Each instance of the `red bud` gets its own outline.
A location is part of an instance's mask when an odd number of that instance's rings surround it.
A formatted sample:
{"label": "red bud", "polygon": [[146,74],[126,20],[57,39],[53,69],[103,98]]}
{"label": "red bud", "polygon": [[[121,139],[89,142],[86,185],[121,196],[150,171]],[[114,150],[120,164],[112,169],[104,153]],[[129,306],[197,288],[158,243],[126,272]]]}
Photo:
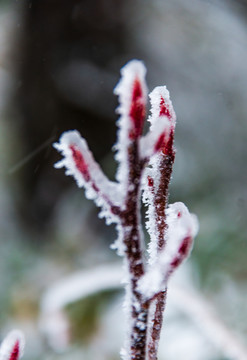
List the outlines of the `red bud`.
{"label": "red bud", "polygon": [[133,85],[133,89],[131,105],[130,112],[129,114],[131,118],[133,125],[133,127],[129,134],[130,138],[134,140],[138,138],[142,133],[145,116],[145,103],[142,89],[141,84],[138,78],[136,78]]}
{"label": "red bud", "polygon": [[90,175],[88,170],[88,166],[85,161],[83,156],[79,150],[77,149],[75,145],[70,145],[70,148],[72,152],[72,156],[74,161],[77,168],[83,176],[86,182],[90,180]]}

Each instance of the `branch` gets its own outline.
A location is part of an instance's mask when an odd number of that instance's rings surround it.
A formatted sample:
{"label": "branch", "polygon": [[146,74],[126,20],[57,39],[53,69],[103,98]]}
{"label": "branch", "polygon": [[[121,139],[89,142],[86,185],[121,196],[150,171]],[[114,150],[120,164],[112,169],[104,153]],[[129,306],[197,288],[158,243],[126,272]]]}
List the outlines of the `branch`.
{"label": "branch", "polygon": [[22,357],[24,349],[25,343],[25,341],[24,336],[22,332],[18,330],[12,330],[4,339],[0,347],[0,360],[18,360]]}
{"label": "branch", "polygon": [[87,143],[84,138],[82,138],[78,132],[74,130],[75,131],[68,131],[62,134],[58,143],[53,145],[57,150],[61,152],[64,158],[55,164],[55,168],[60,168],[65,167],[66,169],[65,175],[70,175],[74,177],[79,187],[84,187],[86,191],[85,192],[87,198],[95,201],[96,205],[102,208],[101,212],[98,216],[102,217],[106,217],[107,224],[118,222],[115,213],[120,205],[122,200],[118,184],[110,181],[106,177],[99,166],[94,159],[92,154],[88,148]]}
{"label": "branch", "polygon": [[118,109],[120,116],[118,123],[119,127],[116,159],[119,161],[119,168],[117,174],[117,180],[121,183],[121,187],[125,192],[124,204],[120,213],[120,230],[122,237],[123,251],[125,255],[127,270],[129,274],[129,280],[126,291],[126,306],[129,312],[128,316],[131,320],[129,332],[129,336],[126,340],[125,348],[122,352],[123,357],[137,360],[145,359],[148,313],[148,309],[142,301],[142,297],[137,288],[138,281],[144,273],[143,244],[143,235],[141,230],[140,211],[140,202],[141,180],[145,163],[140,156],[140,139],[142,134],[145,117],[146,99],[145,67],[140,61],[132,61],[125,66],[122,70],[122,77],[114,92],[119,96],[119,101],[120,105]]}
{"label": "branch", "polygon": [[[116,249],[119,255],[124,255],[128,279],[126,290],[126,302],[129,312],[128,317],[131,321],[126,344],[124,357],[129,360],[146,360],[149,309],[154,297],[156,298],[156,309],[154,315],[155,334],[151,334],[151,338],[157,343],[162,323],[162,314],[165,302],[165,287],[169,275],[182,261],[189,251],[192,240],[189,232],[184,238],[180,238],[174,253],[164,268],[170,253],[165,254],[166,222],[166,211],[168,196],[168,186],[170,181],[175,152],[173,146],[175,119],[175,114],[169,97],[169,93],[165,87],[158,87],[150,94],[151,104],[150,129],[147,135],[142,137],[146,108],[147,88],[145,80],[146,69],[142,62],[133,59],[121,71],[122,76],[114,91],[119,97],[120,106],[117,110],[120,115],[118,122],[118,140],[116,146],[116,158],[119,163],[118,170],[116,175],[117,183],[113,183],[108,180],[95,162],[84,139],[75,131],[65,133],[55,147],[66,157],[58,163],[55,167],[66,167],[66,174],[74,176],[79,186],[85,186],[87,197],[95,200],[96,204],[102,208],[101,216],[105,216],[108,223],[117,223],[118,238],[112,247]],[[141,187],[144,169],[147,164],[151,167],[147,170],[148,178],[148,184],[144,193],[149,208],[148,212],[149,216],[148,230],[150,234],[150,251],[149,270],[145,271],[144,246],[140,210]],[[155,345],[153,360],[155,359],[157,346]],[[172,235],[176,237],[175,231]],[[157,275],[155,279],[153,274]]]}
{"label": "branch", "polygon": [[[165,238],[167,226],[166,221],[166,210],[168,202],[168,189],[171,177],[173,165],[175,157],[175,150],[173,146],[174,134],[176,120],[176,116],[170,98],[168,90],[164,86],[155,88],[150,95],[151,107],[151,116],[148,118],[151,124],[150,131],[152,133],[162,121],[168,123],[167,128],[159,136],[155,146],[155,155],[150,158],[149,165],[150,166],[146,173],[146,183],[144,186],[143,201],[148,207],[147,214],[148,220],[146,226],[150,236],[149,251],[149,263],[151,267],[157,260],[158,255],[160,251],[164,250],[165,244]],[[163,313],[165,308],[166,298],[166,289],[163,290],[156,297],[151,307],[150,316],[152,320],[149,331],[148,348],[148,360],[157,360],[158,345],[163,322]]]}
{"label": "branch", "polygon": [[65,133],[55,147],[64,154],[64,159],[56,164],[57,168],[63,167],[67,168],[66,175],[74,175],[79,187],[84,186],[86,190],[86,196],[94,200],[98,206],[103,208],[101,215],[105,216],[108,223],[116,222],[119,236],[113,247],[117,249],[119,255],[124,255],[129,277],[128,287],[131,291],[127,290],[129,307],[131,322],[130,337],[126,346],[127,357],[136,360],[145,358],[148,308],[143,302],[142,296],[137,289],[137,282],[144,273],[143,244],[143,237],[140,218],[140,202],[141,182],[145,161],[140,155],[140,139],[142,134],[145,117],[147,92],[145,77],[146,69],[142,62],[134,60],[126,65],[121,71],[122,77],[114,92],[119,96],[120,105],[118,109],[120,116],[118,123],[119,128],[118,135],[118,141],[115,147],[117,151],[116,155],[119,165],[116,177],[119,183],[112,183],[108,181],[95,162],[84,139],[75,131]]}
{"label": "branch", "polygon": [[225,357],[234,360],[247,360],[247,349],[231,329],[227,327],[221,319],[217,316],[216,311],[209,302],[208,302],[194,289],[189,291],[183,287],[171,286],[169,290],[169,295],[171,299],[183,312],[187,314],[192,321],[201,329],[208,338],[221,352]]}
{"label": "branch", "polygon": [[177,203],[170,205],[166,211],[167,226],[166,237],[166,246],[158,254],[156,262],[148,269],[143,277],[139,280],[138,289],[146,300],[150,300],[157,296],[162,291],[166,291],[167,282],[172,274],[189,255],[193,244],[193,239],[196,235],[198,231],[198,221],[194,214],[190,214],[184,203]]}
{"label": "branch", "polygon": [[95,268],[76,272],[76,273],[66,277],[55,283],[45,292],[41,300],[40,308],[39,325],[40,329],[47,339],[50,346],[57,351],[61,352],[63,350],[68,346],[70,339],[70,323],[64,310],[66,306],[89,296],[105,290],[116,289],[120,288],[122,286],[123,270],[121,266],[112,264],[113,265],[102,265]]}
{"label": "branch", "polygon": [[[120,264],[114,264],[110,265],[100,266],[90,270],[80,271],[57,282],[50,287],[45,293],[41,301],[41,310],[40,319],[43,331],[47,330],[46,322],[50,319],[54,319],[57,313],[64,310],[67,305],[102,291],[112,289],[122,288],[123,284],[124,271]],[[203,333],[216,347],[223,354],[233,360],[247,360],[247,350],[232,330],[227,327],[218,316],[214,307],[198,293],[198,291],[194,288],[187,289],[172,283],[169,288],[169,294],[170,304],[173,304],[189,317],[190,321],[192,321],[198,329],[201,329]],[[61,338],[61,329],[58,325],[55,330],[60,333],[52,335]],[[50,337],[50,333],[45,334]]]}

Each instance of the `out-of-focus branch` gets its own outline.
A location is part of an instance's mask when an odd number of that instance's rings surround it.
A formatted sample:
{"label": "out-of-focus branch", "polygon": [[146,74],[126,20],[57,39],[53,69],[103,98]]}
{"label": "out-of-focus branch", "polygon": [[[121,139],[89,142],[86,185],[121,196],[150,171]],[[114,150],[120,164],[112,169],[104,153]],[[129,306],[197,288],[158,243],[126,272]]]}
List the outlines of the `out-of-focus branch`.
{"label": "out-of-focus branch", "polygon": [[[124,270],[120,264],[99,266],[90,270],[80,271],[60,280],[49,288],[45,293],[41,301],[40,325],[45,333],[46,323],[50,318],[59,320],[64,308],[68,305],[84,298],[102,291],[113,289],[121,289],[123,285]],[[228,357],[232,360],[247,360],[247,349],[232,329],[228,328],[220,318],[211,302],[207,301],[196,289],[190,286],[189,288],[178,286],[171,282],[169,289],[169,304],[172,304],[188,317],[208,340],[224,355]],[[60,321],[54,330],[53,337],[57,331],[57,339],[61,333]],[[51,333],[46,333],[47,337],[51,336]]]}
{"label": "out-of-focus branch", "polygon": [[6,337],[4,339],[0,347],[0,360],[18,360],[22,357],[25,344],[25,341],[23,333],[19,330],[12,330],[12,331],[8,333]]}
{"label": "out-of-focus branch", "polygon": [[124,273],[122,267],[118,264],[113,264],[111,265],[102,265],[89,270],[79,271],[57,282],[47,289],[42,298],[40,306],[41,312],[41,316],[64,309],[64,307],[71,303],[75,302],[79,300],[102,291],[121,287],[121,282]]}
{"label": "out-of-focus branch", "polygon": [[170,286],[169,291],[169,297],[174,303],[179,308],[194,322],[197,327],[201,329],[205,336],[228,358],[232,360],[247,360],[247,349],[238,337],[218,316],[215,308],[207,301],[194,289],[193,290],[175,286]]}

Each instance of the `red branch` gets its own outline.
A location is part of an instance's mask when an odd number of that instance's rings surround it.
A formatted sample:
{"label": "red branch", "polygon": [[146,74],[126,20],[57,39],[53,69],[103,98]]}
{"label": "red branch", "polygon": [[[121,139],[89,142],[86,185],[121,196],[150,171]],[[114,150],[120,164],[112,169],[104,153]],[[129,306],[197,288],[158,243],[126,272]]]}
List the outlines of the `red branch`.
{"label": "red branch", "polygon": [[76,146],[76,145],[71,144],[69,147],[72,152],[72,156],[75,163],[76,167],[80,172],[84,178],[86,182],[89,182],[90,180],[90,176],[88,168],[88,164],[86,163],[84,158],[81,152]]}
{"label": "red branch", "polygon": [[160,104],[160,111],[159,115],[162,116],[167,116],[170,120],[172,116],[171,115],[170,111],[167,106],[163,97],[161,97]]}
{"label": "red branch", "polygon": [[129,114],[132,121],[133,128],[130,131],[129,136],[131,140],[135,140],[142,135],[143,126],[145,118],[145,103],[143,97],[143,93],[142,89],[141,84],[138,78],[136,78],[133,85],[132,99],[131,104],[130,112]]}
{"label": "red branch", "polygon": [[[167,142],[165,142],[165,134],[159,138],[156,147],[159,147],[160,153],[160,161],[159,165],[160,179],[158,188],[154,195],[154,201],[156,225],[158,232],[158,247],[157,251],[159,252],[165,248],[165,232],[167,227],[165,210],[166,210],[168,203],[168,188],[170,183],[175,156],[175,151],[173,146],[174,136],[174,128],[172,128]],[[148,346],[148,360],[157,360],[157,355],[158,345],[160,338],[160,334],[163,322],[163,313],[165,308],[166,298],[166,290],[158,294],[155,298],[155,309],[152,321],[152,328],[150,332],[150,336]],[[171,121],[171,114],[165,103],[163,97],[161,97],[160,106],[160,116],[166,115]],[[154,194],[154,189],[151,190]]]}
{"label": "red branch", "polygon": [[170,265],[171,267],[171,271],[172,271],[177,268],[188,255],[189,252],[191,248],[192,241],[193,241],[191,236],[189,235],[184,238],[182,243],[179,249],[176,257],[175,257]]}
{"label": "red branch", "polygon": [[[145,274],[142,243],[143,234],[141,228],[140,210],[141,180],[144,168],[148,159],[143,160],[139,154],[139,141],[142,134],[145,116],[145,96],[144,69],[142,64],[135,61],[128,65],[123,72],[123,77],[115,91],[120,97],[121,106],[127,106],[122,114],[120,106],[120,113],[125,127],[127,120],[128,139],[121,139],[118,145],[122,146],[127,153],[120,157],[120,162],[127,159],[126,172],[123,176],[127,176],[127,191],[122,205],[116,206],[109,201],[109,196],[101,185],[101,181],[95,176],[90,163],[90,156],[83,155],[79,147],[74,144],[69,146],[74,164],[77,169],[84,179],[79,179],[86,189],[92,188],[97,194],[97,199],[105,200],[117,223],[120,233],[123,237],[124,250],[130,278],[131,331],[130,336],[130,360],[137,360],[156,360],[158,343],[161,329],[166,297],[166,291],[158,293],[150,300],[144,300],[138,286],[140,278]],[[174,125],[173,122],[170,132],[157,135],[154,151],[159,154],[159,187],[155,188],[155,179],[148,177],[148,184],[153,196],[156,226],[158,231],[157,248],[158,253],[165,248],[165,234],[167,226],[165,215],[168,199],[168,187],[170,182],[175,153],[173,146],[174,134]],[[166,116],[172,123],[174,114],[170,103],[166,104],[165,100],[162,96],[160,100],[159,117]],[[149,333],[151,338],[147,339],[148,327],[148,318],[150,314],[150,304],[155,301],[152,327]],[[186,252],[187,246],[183,243],[176,258],[171,265],[175,267]],[[131,85],[129,85],[129,77],[124,78],[128,72],[133,76]],[[130,105],[125,100],[127,95],[126,91],[130,93]],[[67,166],[62,161],[58,167]],[[63,150],[61,144],[56,147]],[[123,179],[119,179],[120,186]],[[9,360],[16,360],[15,356]],[[71,173],[71,167],[68,172]],[[126,118],[126,110],[128,115]]]}
{"label": "red branch", "polygon": [[123,240],[125,247],[125,252],[128,263],[131,280],[131,289],[132,293],[131,304],[132,326],[130,343],[131,359],[134,360],[144,360],[146,352],[147,327],[148,313],[148,304],[143,302],[141,294],[137,291],[137,282],[144,273],[143,256],[143,250],[141,247],[142,234],[140,229],[139,206],[141,177],[144,167],[144,163],[139,159],[138,142],[134,141],[130,145],[128,149],[128,167],[129,165],[128,180],[129,186],[125,201],[125,208],[121,215],[121,223],[124,235]]}
{"label": "red branch", "polygon": [[16,342],[10,355],[9,360],[18,360],[20,353],[20,346],[19,341],[16,341]]}

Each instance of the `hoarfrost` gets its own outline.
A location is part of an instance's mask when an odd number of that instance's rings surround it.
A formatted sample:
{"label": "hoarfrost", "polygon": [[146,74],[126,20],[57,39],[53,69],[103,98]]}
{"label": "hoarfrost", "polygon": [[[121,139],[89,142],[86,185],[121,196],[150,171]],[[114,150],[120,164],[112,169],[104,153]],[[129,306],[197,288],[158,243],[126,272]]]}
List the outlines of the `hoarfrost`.
{"label": "hoarfrost", "polygon": [[[189,254],[198,227],[196,218],[188,212],[187,208],[181,203],[170,205],[167,209],[168,190],[175,153],[173,145],[176,116],[171,103],[169,93],[165,86],[155,88],[149,96],[151,103],[150,128],[146,136],[142,136],[146,108],[147,94],[147,88],[145,80],[146,68],[141,61],[133,60],[121,69],[121,79],[113,91],[119,98],[120,105],[117,110],[120,116],[118,122],[118,139],[114,148],[116,152],[115,157],[119,163],[116,178],[117,182],[112,182],[107,179],[94,159],[85,141],[77,131],[68,131],[61,136],[60,141],[53,146],[65,157],[54,166],[58,168],[65,167],[67,175],[73,175],[79,187],[84,187],[87,198],[94,200],[97,206],[101,208],[100,217],[105,217],[107,224],[116,223],[118,238],[111,247],[117,250],[119,255],[125,255],[124,262],[126,273],[126,296],[124,305],[128,326],[125,347],[121,354],[124,359],[146,357],[147,345],[142,341],[145,336],[154,341],[156,352],[162,320],[159,325],[152,323],[153,317],[160,300],[152,298],[157,294],[166,289],[167,280],[171,274]],[[150,238],[148,268],[145,268],[143,238],[140,214],[140,202],[141,190],[143,190],[143,201],[147,207],[147,220],[146,225]],[[152,329],[156,331],[156,338],[152,338],[153,334]]]}
{"label": "hoarfrost", "polygon": [[176,115],[171,102],[170,97],[169,91],[167,90],[166,86],[157,86],[149,95],[151,106],[151,115],[148,119],[149,122],[150,120],[151,126],[151,131],[156,121],[157,122],[162,116],[166,117],[172,122],[173,126],[175,126],[176,120]]}
{"label": "hoarfrost", "polygon": [[193,239],[196,235],[199,227],[197,218],[194,214],[190,214],[186,206],[180,202],[170,205],[166,211],[168,229],[166,233],[166,246],[157,256],[156,262],[150,266],[146,273],[139,281],[138,289],[146,299],[150,299],[161,291],[164,291],[166,287],[168,278],[177,267],[188,257],[193,245]]}
{"label": "hoarfrost", "polygon": [[143,159],[148,159],[155,154],[158,149],[157,148],[157,139],[158,139],[163,135],[164,135],[163,139],[165,143],[168,139],[169,135],[169,131],[171,127],[171,124],[168,119],[164,116],[162,116],[161,118],[150,127],[150,131],[148,132],[146,136],[142,137],[140,140],[140,153]]}
{"label": "hoarfrost", "polygon": [[81,137],[78,131],[72,130],[73,131],[68,131],[62,134],[58,143],[54,143],[54,147],[61,152],[64,158],[55,164],[55,168],[59,168],[66,167],[66,174],[74,177],[79,187],[84,187],[86,197],[95,201],[96,205],[102,208],[101,212],[99,216],[107,219],[106,223],[110,224],[118,221],[117,217],[111,212],[111,205],[119,206],[122,200],[121,197],[121,193],[119,190],[119,184],[109,181],[100,168],[94,159],[92,154],[88,148],[87,143],[84,138]]}
{"label": "hoarfrost", "polygon": [[126,247],[123,242],[123,230],[122,226],[118,223],[116,226],[116,228],[118,235],[117,239],[115,240],[113,244],[111,244],[110,248],[117,251],[117,253],[119,256],[123,256],[125,252]]}
{"label": "hoarfrost", "polygon": [[[133,93],[134,89],[135,81],[138,81],[140,88],[140,99],[138,99],[139,107],[141,104],[143,108],[145,108],[147,99],[147,87],[145,79],[146,71],[144,64],[140,61],[136,60],[132,60],[124,66],[121,70],[121,79],[115,88],[114,93],[119,96],[119,101],[120,105],[117,109],[118,114],[121,114],[117,124],[119,128],[118,133],[118,140],[114,148],[117,150],[115,157],[119,164],[118,170],[116,175],[116,179],[123,184],[125,192],[127,185],[127,180],[126,176],[128,172],[127,149],[131,142],[131,138],[130,134],[132,133],[134,125],[131,119],[131,109],[133,102]],[[140,136],[139,131],[136,135]],[[142,124],[140,124],[141,129],[142,131]],[[123,183],[123,179],[125,182]]]}
{"label": "hoarfrost", "polygon": [[[146,227],[150,237],[148,252],[149,252],[149,263],[150,265],[156,262],[158,254],[158,242],[161,235],[160,233],[159,226],[161,223],[160,215],[157,215],[157,211],[160,207],[160,204],[155,204],[155,200],[158,196],[158,192],[163,192],[163,197],[167,197],[165,193],[166,189],[160,187],[161,185],[161,175],[163,171],[165,171],[163,163],[167,144],[170,140],[170,147],[173,148],[173,137],[176,121],[176,116],[170,98],[169,92],[165,86],[158,86],[149,94],[151,105],[151,114],[148,119],[151,125],[150,128],[150,134],[156,133],[158,128],[161,127],[163,122],[164,130],[160,132],[156,139],[156,148],[153,156],[150,156],[149,167],[146,171],[143,184],[143,201],[147,208],[146,216],[147,218]],[[165,211],[162,215],[164,220],[165,215]],[[146,149],[147,145],[141,145]]]}

